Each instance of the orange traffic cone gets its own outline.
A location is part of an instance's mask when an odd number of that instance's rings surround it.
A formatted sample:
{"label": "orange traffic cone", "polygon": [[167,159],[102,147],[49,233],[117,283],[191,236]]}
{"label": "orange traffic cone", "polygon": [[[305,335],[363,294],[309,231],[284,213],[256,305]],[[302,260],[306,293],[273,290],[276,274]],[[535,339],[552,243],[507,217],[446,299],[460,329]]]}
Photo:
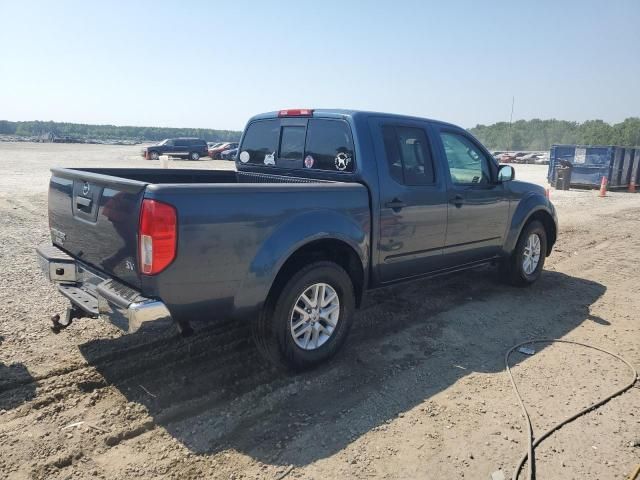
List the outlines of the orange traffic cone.
{"label": "orange traffic cone", "polygon": [[601,182],[599,197],[605,197],[607,192],[607,177],[605,176],[603,176]]}

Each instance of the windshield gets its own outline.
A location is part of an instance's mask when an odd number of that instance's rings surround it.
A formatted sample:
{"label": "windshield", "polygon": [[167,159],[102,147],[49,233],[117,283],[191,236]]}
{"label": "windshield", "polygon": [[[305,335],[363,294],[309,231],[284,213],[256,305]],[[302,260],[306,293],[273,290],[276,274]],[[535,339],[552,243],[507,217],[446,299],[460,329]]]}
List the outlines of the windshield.
{"label": "windshield", "polygon": [[167,139],[163,140],[163,141],[158,144],[160,145],[166,145],[169,141],[169,139]]}

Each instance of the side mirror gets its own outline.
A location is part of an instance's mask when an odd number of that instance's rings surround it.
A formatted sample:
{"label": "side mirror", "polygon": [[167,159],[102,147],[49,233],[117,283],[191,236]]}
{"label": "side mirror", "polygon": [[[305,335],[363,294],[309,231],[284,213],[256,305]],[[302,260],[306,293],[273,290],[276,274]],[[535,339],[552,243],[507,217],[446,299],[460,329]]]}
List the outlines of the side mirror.
{"label": "side mirror", "polygon": [[498,172],[498,182],[503,183],[515,179],[515,172],[514,168],[510,165],[500,165]]}

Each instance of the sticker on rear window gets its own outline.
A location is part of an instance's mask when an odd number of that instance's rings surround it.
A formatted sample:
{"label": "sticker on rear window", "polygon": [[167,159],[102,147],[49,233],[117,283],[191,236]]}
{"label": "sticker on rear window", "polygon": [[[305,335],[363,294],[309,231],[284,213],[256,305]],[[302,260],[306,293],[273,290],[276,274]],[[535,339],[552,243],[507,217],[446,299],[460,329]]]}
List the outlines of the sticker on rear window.
{"label": "sticker on rear window", "polygon": [[335,160],[335,165],[336,169],[340,171],[344,171],[349,165],[351,161],[351,157],[347,153],[341,152],[336,155]]}
{"label": "sticker on rear window", "polygon": [[262,162],[266,165],[275,165],[275,152],[267,154],[266,154],[264,158],[264,162]]}
{"label": "sticker on rear window", "polygon": [[246,163],[249,162],[250,158],[250,154],[246,151],[242,151],[239,156],[239,158],[242,163]]}
{"label": "sticker on rear window", "polygon": [[314,159],[311,155],[307,155],[304,160],[304,164],[305,168],[312,168],[314,164]]}

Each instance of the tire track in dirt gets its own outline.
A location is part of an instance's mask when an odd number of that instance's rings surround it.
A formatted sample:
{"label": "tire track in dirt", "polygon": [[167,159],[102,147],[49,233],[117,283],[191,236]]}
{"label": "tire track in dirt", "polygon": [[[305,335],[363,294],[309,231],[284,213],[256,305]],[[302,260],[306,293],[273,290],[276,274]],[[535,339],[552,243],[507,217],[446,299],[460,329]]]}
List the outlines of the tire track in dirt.
{"label": "tire track in dirt", "polygon": [[[119,379],[123,380],[131,376],[141,374],[148,370],[154,371],[158,369],[158,364],[166,365],[170,362],[186,362],[190,358],[198,358],[205,355],[229,342],[239,342],[247,336],[247,327],[242,325],[226,323],[202,329],[198,334],[186,339],[181,337],[177,334],[169,338],[161,338],[154,341],[135,344],[126,348],[118,349],[110,349],[107,353],[95,355],[92,348],[86,348],[90,355],[87,363],[64,366],[59,369],[50,371],[43,375],[31,377],[1,385],[0,395],[20,387],[33,383],[45,385],[47,381],[60,384],[60,388],[78,385],[75,377],[84,378],[93,370],[115,371],[119,372]],[[109,343],[109,340],[101,341],[96,341]]]}

